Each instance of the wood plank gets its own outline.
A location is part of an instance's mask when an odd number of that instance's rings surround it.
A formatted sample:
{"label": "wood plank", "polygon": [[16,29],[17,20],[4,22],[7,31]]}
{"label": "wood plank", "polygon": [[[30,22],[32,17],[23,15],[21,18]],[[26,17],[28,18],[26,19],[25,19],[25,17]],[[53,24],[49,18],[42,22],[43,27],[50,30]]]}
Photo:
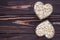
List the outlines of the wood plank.
{"label": "wood plank", "polygon": [[3,36],[1,40],[3,39],[6,40],[4,39],[13,40],[26,40],[24,39],[29,40],[27,39],[32,40],[42,40],[40,39],[45,40],[57,40],[58,39],[59,40],[60,36],[59,34],[57,34],[53,37],[55,38],[49,39],[48,39],[44,37],[38,37],[34,34],[5,34],[8,35],[4,37]]}
{"label": "wood plank", "polygon": [[[0,33],[32,33],[32,34],[36,32],[34,31],[36,27],[37,26],[0,26]],[[54,28],[55,28],[56,34],[60,34],[60,26],[59,28],[60,24],[53,24]]]}

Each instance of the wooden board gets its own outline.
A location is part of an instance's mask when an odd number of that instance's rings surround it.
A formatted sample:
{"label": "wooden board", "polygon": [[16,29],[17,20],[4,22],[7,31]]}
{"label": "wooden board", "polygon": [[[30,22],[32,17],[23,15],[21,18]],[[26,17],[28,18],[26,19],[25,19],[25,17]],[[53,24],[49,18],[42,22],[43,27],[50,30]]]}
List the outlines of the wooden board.
{"label": "wooden board", "polygon": [[[60,0],[6,0],[5,2],[4,0],[2,1],[3,4],[5,5],[0,5],[0,40],[60,40]],[[38,24],[45,20],[49,20],[52,23],[55,29],[56,32],[54,38],[51,39],[48,39],[44,37],[39,37],[35,34],[35,29]],[[41,21],[41,20],[39,20],[39,18],[36,15],[33,8],[34,7],[34,4],[35,2],[40,1],[44,2],[44,3],[49,3],[53,5],[53,8],[54,8],[53,13],[51,14],[51,16],[49,16],[49,17]],[[7,3],[7,5],[5,3]],[[4,1],[4,2],[3,1]],[[16,23],[17,22],[17,23]]]}

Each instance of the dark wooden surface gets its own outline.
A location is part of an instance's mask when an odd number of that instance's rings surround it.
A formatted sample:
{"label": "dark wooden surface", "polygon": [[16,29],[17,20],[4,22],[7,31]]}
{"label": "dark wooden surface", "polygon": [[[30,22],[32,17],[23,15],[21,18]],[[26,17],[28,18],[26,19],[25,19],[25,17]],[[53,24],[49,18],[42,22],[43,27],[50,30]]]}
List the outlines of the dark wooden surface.
{"label": "dark wooden surface", "polygon": [[[8,0],[4,1],[4,0],[3,1],[1,0],[3,4],[2,6],[1,3],[0,4],[1,5],[0,8],[0,40],[60,40],[60,0]],[[54,9],[53,12],[50,17],[49,17],[44,20],[49,20],[53,25],[55,29],[55,33],[56,31],[54,38],[50,39],[48,39],[44,37],[40,37],[36,36],[35,31],[36,26],[43,21],[39,20],[39,19],[34,12],[33,7],[35,2],[38,2],[36,1],[41,1],[45,3],[49,3],[52,4]],[[6,3],[6,4],[5,5],[5,3]],[[27,6],[29,7],[26,7]]]}

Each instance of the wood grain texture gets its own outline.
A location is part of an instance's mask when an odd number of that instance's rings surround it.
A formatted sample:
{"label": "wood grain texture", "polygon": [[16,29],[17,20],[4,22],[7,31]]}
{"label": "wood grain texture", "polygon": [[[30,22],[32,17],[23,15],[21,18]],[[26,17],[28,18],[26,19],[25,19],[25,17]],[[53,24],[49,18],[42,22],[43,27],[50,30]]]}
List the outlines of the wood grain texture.
{"label": "wood grain texture", "polygon": [[[3,5],[1,5],[1,4],[0,2],[0,35],[0,40],[60,40],[60,0],[4,0],[6,1],[2,0],[0,1],[1,2],[2,2]],[[52,23],[54,27],[56,32],[54,37],[52,39],[48,39],[43,36],[44,37],[38,37],[35,33],[35,29],[37,25],[43,21],[45,20],[48,20]],[[47,18],[43,20],[39,20],[39,19],[36,15],[33,8],[36,1],[37,2],[38,1],[41,1],[45,3],[49,3],[52,4],[52,5],[54,9],[52,14]]]}

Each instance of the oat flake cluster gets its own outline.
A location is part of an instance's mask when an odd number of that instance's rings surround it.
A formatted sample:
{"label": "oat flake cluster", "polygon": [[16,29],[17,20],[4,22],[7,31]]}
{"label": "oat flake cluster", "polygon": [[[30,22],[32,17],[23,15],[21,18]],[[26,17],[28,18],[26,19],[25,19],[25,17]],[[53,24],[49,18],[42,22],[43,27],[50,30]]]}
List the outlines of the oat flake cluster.
{"label": "oat flake cluster", "polygon": [[39,19],[43,19],[47,17],[53,12],[53,8],[51,4],[47,3],[49,4],[44,4],[41,2],[36,2],[34,6],[34,10],[36,14],[39,18]]}
{"label": "oat flake cluster", "polygon": [[44,36],[48,38],[48,39],[53,37],[55,32],[54,28],[51,23],[47,20],[45,20],[45,21],[39,24],[36,29],[36,34],[39,36]]}

